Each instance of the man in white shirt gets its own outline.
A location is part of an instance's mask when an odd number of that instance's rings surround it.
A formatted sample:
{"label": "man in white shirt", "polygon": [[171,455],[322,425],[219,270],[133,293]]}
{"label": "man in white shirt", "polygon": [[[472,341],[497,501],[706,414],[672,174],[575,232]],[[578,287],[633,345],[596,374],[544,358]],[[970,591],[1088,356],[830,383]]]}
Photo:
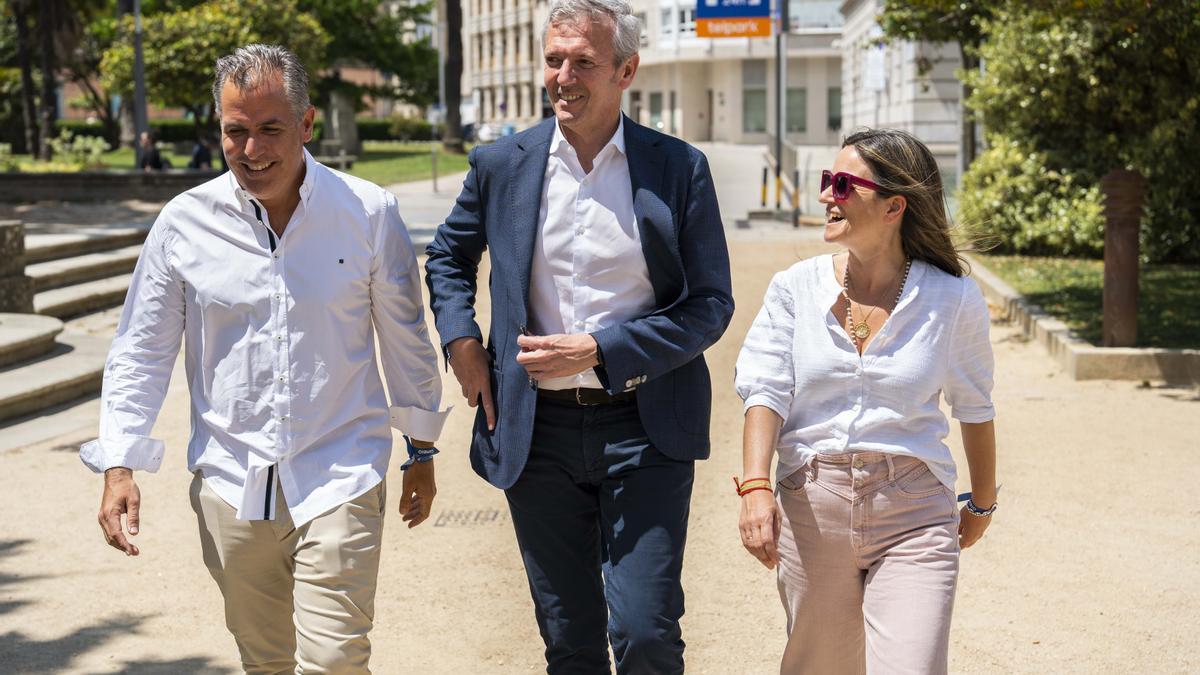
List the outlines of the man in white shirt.
{"label": "man in white shirt", "polygon": [[[428,518],[434,494],[433,445],[444,421],[436,356],[425,326],[416,258],[394,196],[370,183],[333,171],[314,161],[302,145],[311,138],[314,115],[305,70],[292,53],[278,46],[249,45],[217,61],[213,92],[230,172],[176,197],[163,208],[144,245],[105,370],[99,437],[80,448],[85,465],[106,475],[99,518],[107,543],[131,556],[141,552],[126,535],[137,535],[140,523],[139,491],[131,471],[159,469],[165,447],[149,435],[161,406],[182,337],[186,336],[185,364],[193,413],[187,468],[195,474],[190,498],[198,519],[205,562],[224,595],[226,619],[247,672],[367,672],[384,505],[384,478],[393,444],[389,424],[404,432],[408,447],[400,509],[410,528]],[[376,336],[391,402],[390,409],[375,359]]]}
{"label": "man in white shirt", "polygon": [[[554,0],[544,32],[544,77],[555,117],[517,135],[477,148],[457,203],[428,249],[427,279],[442,344],[468,403],[478,406],[470,458],[477,473],[506,494],[532,594],[550,673],[609,672],[609,639],[619,673],[682,673],[684,645],[679,620],[685,609],[680,581],[695,460],[708,457],[711,388],[702,352],[720,338],[733,312],[727,250],[711,175],[704,154],[679,140],[648,129],[621,115],[620,98],[637,73],[640,25],[626,0]],[[486,347],[474,313],[477,267],[485,250],[490,253],[491,323]]]}

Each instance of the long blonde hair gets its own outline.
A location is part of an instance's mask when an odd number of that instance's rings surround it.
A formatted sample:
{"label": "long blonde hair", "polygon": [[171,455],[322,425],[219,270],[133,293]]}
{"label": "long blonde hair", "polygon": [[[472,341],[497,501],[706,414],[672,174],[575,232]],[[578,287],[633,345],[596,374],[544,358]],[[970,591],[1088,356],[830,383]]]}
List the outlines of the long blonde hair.
{"label": "long blonde hair", "polygon": [[946,210],[943,186],[938,167],[933,155],[923,143],[907,132],[890,129],[866,129],[846,136],[842,147],[853,146],[874,174],[876,183],[882,187],[881,196],[899,195],[905,197],[907,204],[901,227],[901,240],[904,253],[909,257],[927,262],[955,276],[964,276],[969,270],[951,234],[952,226]]}

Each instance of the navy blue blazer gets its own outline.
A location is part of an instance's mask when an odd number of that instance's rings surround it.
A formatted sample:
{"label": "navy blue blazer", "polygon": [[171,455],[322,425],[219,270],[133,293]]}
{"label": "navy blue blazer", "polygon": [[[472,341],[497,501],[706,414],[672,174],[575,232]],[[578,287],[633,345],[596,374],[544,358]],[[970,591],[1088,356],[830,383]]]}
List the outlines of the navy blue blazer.
{"label": "navy blue blazer", "polygon": [[[594,333],[606,365],[595,370],[607,392],[614,394],[636,386],[639,415],[651,442],[667,456],[684,461],[708,458],[712,384],[702,352],[721,338],[734,312],[727,247],[709,166],[703,153],[684,142],[623,119],[634,210],[655,299],[655,311]],[[443,347],[465,335],[483,340],[474,312],[478,265],[485,250],[490,254],[491,325],[485,346],[492,357],[492,389],[497,419],[495,431],[489,433],[482,406],[476,416],[471,447],[471,465],[486,481],[505,490],[517,480],[529,454],[537,397],[524,368],[516,362],[518,329],[528,324],[530,271],[545,172],[555,120],[549,119],[533,128],[471,151],[470,170],[455,206],[427,249],[426,272],[436,324]]]}

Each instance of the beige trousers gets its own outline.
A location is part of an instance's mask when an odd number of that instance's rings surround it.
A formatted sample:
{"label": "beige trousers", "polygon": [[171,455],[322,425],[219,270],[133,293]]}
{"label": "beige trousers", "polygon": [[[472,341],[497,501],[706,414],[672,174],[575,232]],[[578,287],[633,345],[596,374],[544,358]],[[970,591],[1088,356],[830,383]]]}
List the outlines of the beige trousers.
{"label": "beige trousers", "polygon": [[819,455],[811,464],[778,482],[777,499],[782,515],[778,575],[779,591],[788,616],[788,641],[780,667],[783,674],[946,673],[950,624],[959,563],[958,512],[954,496],[918,459],[878,453]]}
{"label": "beige trousers", "polygon": [[190,488],[192,508],[197,515],[204,561],[224,596],[226,623],[238,646],[245,672],[257,674],[295,673],[367,674],[370,646],[367,634],[372,627],[385,497],[385,483],[295,529],[280,489],[276,489],[277,517],[274,521],[237,521],[234,509],[212,491],[197,473]]}

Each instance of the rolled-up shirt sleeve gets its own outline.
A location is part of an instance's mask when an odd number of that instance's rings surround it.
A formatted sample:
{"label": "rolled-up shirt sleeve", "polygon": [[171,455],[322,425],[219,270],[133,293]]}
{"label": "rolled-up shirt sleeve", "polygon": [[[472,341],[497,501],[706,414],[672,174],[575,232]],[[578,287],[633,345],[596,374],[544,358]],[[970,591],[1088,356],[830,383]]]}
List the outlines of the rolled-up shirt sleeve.
{"label": "rolled-up shirt sleeve", "polygon": [[168,216],[165,210],[153,226],[140,253],[116,333],[107,358],[103,377],[99,437],[80,446],[80,458],[87,467],[98,473],[116,467],[156,472],[161,464],[164,452],[164,443],[150,435],[166,395],[184,328],[184,295],[182,283],[173,274],[167,254],[169,235]]}
{"label": "rolled-up shirt sleeve", "polygon": [[952,417],[962,422],[977,423],[989,421],[996,416],[991,398],[993,384],[994,360],[989,336],[990,318],[986,301],[977,285],[971,278],[962,279],[962,296],[953,326],[948,356],[947,376],[943,388],[944,397],[951,408]]}
{"label": "rolled-up shirt sleeve", "polygon": [[394,196],[388,193],[382,213],[371,268],[371,315],[377,331],[383,370],[391,403],[389,411],[392,426],[413,439],[432,442],[438,439],[450,408],[441,409],[441,381],[437,366],[437,354],[430,340],[424,317],[419,271],[414,250]]}
{"label": "rolled-up shirt sleeve", "polygon": [[775,275],[766,293],[763,304],[746,337],[736,363],[735,376],[735,389],[744,402],[744,410],[757,406],[765,406],[787,421],[794,394],[794,373],[792,363],[795,305],[785,272]]}

